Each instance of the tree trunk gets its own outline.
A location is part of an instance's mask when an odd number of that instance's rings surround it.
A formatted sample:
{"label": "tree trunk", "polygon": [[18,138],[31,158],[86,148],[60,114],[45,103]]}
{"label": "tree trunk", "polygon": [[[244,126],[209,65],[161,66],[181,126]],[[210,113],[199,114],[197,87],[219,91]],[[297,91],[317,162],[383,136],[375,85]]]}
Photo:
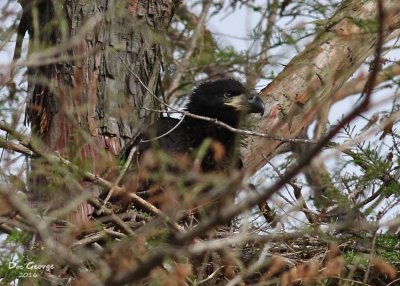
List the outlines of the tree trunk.
{"label": "tree trunk", "polygon": [[[154,114],[145,111],[144,107],[155,108],[160,106],[151,94],[159,95],[159,89],[162,45],[159,40],[169,25],[175,9],[179,4],[179,0],[123,1],[100,0],[92,1],[83,1],[73,0],[67,1],[47,0],[38,2],[33,8],[30,4],[24,5],[24,11],[31,13],[29,59],[31,66],[28,71],[29,93],[27,108],[27,119],[32,127],[32,135],[40,139],[48,151],[56,151],[83,168],[96,173],[116,167],[119,150],[131,138],[140,131],[143,124],[154,120]],[[49,180],[48,172],[55,173],[51,168],[46,170],[37,158],[31,162],[31,182],[32,200],[41,207],[54,208],[71,200],[70,187],[63,182],[58,185],[54,180]],[[82,203],[81,207],[68,220],[76,222],[85,220],[92,210],[89,204]],[[94,185],[83,182],[82,186],[89,191],[95,191]]]}

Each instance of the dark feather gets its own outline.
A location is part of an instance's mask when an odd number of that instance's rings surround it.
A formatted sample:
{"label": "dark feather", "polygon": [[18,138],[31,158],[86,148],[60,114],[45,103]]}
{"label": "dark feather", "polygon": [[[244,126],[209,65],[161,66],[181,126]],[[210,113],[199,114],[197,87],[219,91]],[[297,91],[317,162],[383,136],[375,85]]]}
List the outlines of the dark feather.
{"label": "dark feather", "polygon": [[[152,132],[141,134],[134,145],[138,146],[139,154],[147,150],[152,146],[160,149],[171,155],[177,154],[181,155],[194,156],[199,147],[202,145],[205,139],[210,139],[213,143],[218,144],[223,147],[224,156],[217,156],[216,151],[211,147],[201,162],[202,171],[206,172],[210,171],[226,169],[230,166],[236,167],[240,166],[240,161],[235,151],[238,145],[236,134],[226,129],[211,122],[189,117],[186,117],[180,124],[178,119],[167,117],[162,117],[155,125],[148,127]],[[224,79],[211,82],[206,82],[196,87],[190,96],[186,110],[192,114],[214,118],[231,126],[237,128],[245,115],[252,113],[263,113],[264,107],[260,98],[250,92],[239,82],[233,79]],[[159,138],[152,141],[151,138]],[[169,132],[174,128],[173,132]],[[129,149],[125,154],[129,153]]]}
{"label": "dark feather", "polygon": [[[240,137],[233,132],[212,122],[187,116],[182,120],[169,117],[163,117],[136,138],[134,143],[129,146],[123,153],[122,157],[126,159],[132,148],[136,147],[136,157],[132,172],[127,172],[121,183],[125,186],[127,192],[134,192],[164,210],[171,209],[175,211],[179,208],[192,209],[202,202],[214,200],[217,193],[209,192],[213,187],[214,183],[202,181],[200,189],[197,188],[197,194],[177,191],[180,186],[189,187],[199,183],[185,170],[198,170],[204,173],[219,171],[228,172],[233,169],[241,169],[241,161],[238,154]],[[249,113],[263,113],[264,105],[260,98],[250,92],[239,82],[232,79],[224,79],[211,82],[205,82],[195,88],[190,95],[186,110],[193,114],[212,118],[236,128]],[[176,201],[182,202],[187,200],[180,198],[175,200],[174,196],[190,196],[189,205],[175,205]],[[124,203],[124,196],[117,195],[116,200],[127,206],[129,200]],[[162,153],[169,155],[167,159]],[[221,182],[221,178],[215,182]],[[230,202],[234,198],[230,196]]]}

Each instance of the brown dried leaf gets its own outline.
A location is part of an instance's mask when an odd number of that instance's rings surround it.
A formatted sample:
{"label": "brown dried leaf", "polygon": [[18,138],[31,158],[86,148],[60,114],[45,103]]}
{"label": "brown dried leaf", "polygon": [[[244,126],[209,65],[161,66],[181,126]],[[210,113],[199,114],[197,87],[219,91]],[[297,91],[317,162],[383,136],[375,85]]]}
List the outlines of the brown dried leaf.
{"label": "brown dried leaf", "polygon": [[148,170],[155,170],[160,166],[160,162],[158,157],[156,153],[151,150],[144,152],[141,162],[141,166]]}
{"label": "brown dried leaf", "polygon": [[380,140],[382,140],[385,136],[389,134],[393,134],[393,128],[394,122],[391,120],[389,120],[385,125],[383,128],[383,132],[379,139]]}
{"label": "brown dried leaf", "polygon": [[312,281],[318,278],[319,265],[318,261],[314,260],[311,261],[307,263],[303,263],[292,268],[288,271],[283,274],[281,280],[281,285],[285,286],[290,284],[296,281],[303,281],[307,283]]}
{"label": "brown dried leaf", "polygon": [[164,283],[161,284],[164,286],[175,286],[186,285],[186,280],[192,273],[192,265],[190,264],[177,264],[174,270],[176,270],[170,274]]}
{"label": "brown dried leaf", "polygon": [[213,152],[213,156],[215,161],[220,161],[224,158],[226,151],[224,145],[219,142],[212,142],[211,148]]}
{"label": "brown dried leaf", "polygon": [[78,286],[89,285],[91,284],[89,280],[88,279],[87,275],[85,275],[82,273],[78,273],[77,276],[76,280],[73,281],[71,285],[72,286]]}
{"label": "brown dried leaf", "polygon": [[328,261],[329,260],[336,258],[336,257],[341,255],[341,252],[337,245],[338,244],[333,243],[330,243],[329,245],[329,249],[327,257]]}
{"label": "brown dried leaf", "polygon": [[336,277],[340,276],[341,271],[343,270],[345,265],[345,261],[343,257],[342,256],[338,256],[334,258],[327,261],[326,266],[322,273],[323,276],[328,277]]}
{"label": "brown dried leaf", "polygon": [[235,257],[234,253],[230,253],[227,251],[226,251],[223,256],[222,266],[223,264],[224,266],[223,270],[224,276],[228,279],[232,279],[236,276],[238,268],[237,263],[238,256]]}
{"label": "brown dried leaf", "polygon": [[394,279],[397,277],[397,273],[396,268],[394,268],[391,264],[384,260],[380,258],[374,257],[371,261],[372,264],[374,268],[375,269],[379,272],[383,274],[388,276],[389,278],[393,280]]}
{"label": "brown dried leaf", "polygon": [[12,208],[10,204],[8,202],[6,198],[3,197],[5,196],[0,196],[0,216],[2,216],[6,214],[10,211],[12,210]]}
{"label": "brown dried leaf", "polygon": [[262,280],[267,280],[272,277],[276,274],[284,270],[284,269],[287,265],[287,261],[285,258],[275,255],[274,255],[271,260],[270,266],[268,269],[268,270],[263,276]]}
{"label": "brown dried leaf", "polygon": [[124,196],[127,192],[127,190],[125,186],[120,187],[118,186],[113,186],[111,190],[112,194],[111,197],[120,197]]}

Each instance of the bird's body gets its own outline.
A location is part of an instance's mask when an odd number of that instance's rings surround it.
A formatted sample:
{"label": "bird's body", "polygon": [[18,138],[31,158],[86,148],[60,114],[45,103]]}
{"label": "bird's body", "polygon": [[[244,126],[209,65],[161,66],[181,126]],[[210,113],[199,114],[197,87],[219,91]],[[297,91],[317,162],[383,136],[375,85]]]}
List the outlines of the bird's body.
{"label": "bird's body", "polygon": [[[201,163],[202,171],[206,172],[226,169],[231,166],[236,167],[242,166],[236,153],[238,145],[237,134],[213,122],[187,116],[182,121],[176,118],[166,117],[160,118],[154,125],[149,127],[149,132],[143,133],[138,137],[135,144],[138,148],[139,154],[147,150],[152,146],[160,149],[171,155],[195,156],[198,149],[204,142],[207,139],[211,140],[209,150],[204,156]],[[215,119],[232,127],[237,128],[244,116],[250,113],[263,113],[264,107],[262,101],[258,97],[251,93],[238,81],[231,79],[224,79],[211,82],[206,82],[200,85],[191,93],[188,105],[186,109],[189,113],[196,115]]]}
{"label": "bird's body", "polygon": [[[195,159],[196,152],[206,139],[210,139],[211,145],[208,152],[204,156],[201,163],[201,167],[202,171],[206,172],[226,169],[230,163],[234,166],[239,166],[240,162],[236,163],[232,162],[235,156],[234,151],[236,144],[236,137],[234,133],[214,123],[194,118],[185,118],[182,122],[175,118],[166,117],[159,120],[155,126],[157,132],[152,134],[157,138],[153,143],[149,134],[141,134],[140,140],[145,141],[139,144],[139,153],[142,153],[153,146],[162,150],[166,153],[172,156],[177,155]],[[221,156],[214,155],[215,152],[212,144],[221,144],[223,155]]]}
{"label": "bird's body", "polygon": [[[186,201],[186,199],[173,199],[177,196],[190,196],[191,202],[186,204],[179,203],[180,207],[196,208],[203,201],[200,197],[209,195],[214,183],[205,183],[204,178],[186,176],[189,170],[195,170],[203,174],[212,174],[212,172],[228,172],[233,169],[238,169],[242,166],[238,153],[239,142],[237,134],[211,121],[207,121],[186,115],[183,119],[179,119],[168,117],[163,117],[136,138],[135,143],[125,151],[125,157],[135,146],[137,157],[136,171],[126,175],[123,183],[129,192],[134,192],[142,196],[161,208],[177,210],[176,204],[167,202]],[[244,117],[250,113],[263,113],[264,106],[260,98],[250,92],[238,81],[230,79],[201,83],[190,95],[186,111],[194,115],[215,119],[234,128],[238,127]],[[197,190],[197,195],[192,192],[188,194],[187,189],[193,188],[197,184],[203,184]],[[167,154],[167,160],[161,154]],[[217,180],[219,184],[222,180]]]}

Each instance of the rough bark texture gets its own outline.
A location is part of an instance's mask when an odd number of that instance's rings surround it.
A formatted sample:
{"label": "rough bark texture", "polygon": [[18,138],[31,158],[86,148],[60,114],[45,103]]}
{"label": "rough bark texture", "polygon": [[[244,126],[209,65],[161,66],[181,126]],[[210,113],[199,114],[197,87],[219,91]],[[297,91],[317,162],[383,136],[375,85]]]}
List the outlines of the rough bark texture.
{"label": "rough bark texture", "polygon": [[[288,138],[293,138],[299,135],[304,127],[310,124],[323,103],[330,99],[343,84],[365,60],[373,52],[377,37],[376,30],[377,26],[376,19],[377,10],[375,1],[344,1],[334,16],[328,20],[324,29],[304,51],[294,58],[272,83],[261,91],[260,95],[270,110],[266,111],[265,117],[258,125],[256,130],[265,133]],[[248,140],[248,144],[242,152],[245,166],[252,174],[267,162],[284,144],[280,141],[269,140],[265,145],[266,139],[254,137]],[[395,27],[400,15],[400,0],[390,1],[386,0],[384,3],[386,15],[385,24],[388,28]],[[385,36],[390,35],[388,29]]]}
{"label": "rough bark texture", "polygon": [[[60,1],[52,0],[38,5],[46,5],[46,10],[38,9],[40,33],[33,28],[30,44],[30,56],[44,47],[56,45],[54,56],[68,59],[64,60],[57,59],[56,63],[29,69],[29,95],[27,113],[27,119],[31,123],[33,134],[41,139],[49,150],[57,151],[74,162],[86,162],[86,167],[95,172],[106,169],[113,161],[126,140],[134,136],[140,129],[142,124],[154,119],[142,107],[155,108],[157,103],[149,92],[144,88],[139,79],[156,95],[159,89],[160,53],[162,36],[168,26],[179,0],[125,1],[100,0],[94,1]],[[41,190],[43,186],[48,183],[41,170],[35,170],[34,160],[31,167],[35,173],[31,184],[36,202],[47,196]],[[91,208],[86,205],[75,215],[77,219],[86,217]],[[57,192],[58,201],[63,201],[69,197],[60,197],[62,192]],[[39,42],[35,39],[39,34]]]}

